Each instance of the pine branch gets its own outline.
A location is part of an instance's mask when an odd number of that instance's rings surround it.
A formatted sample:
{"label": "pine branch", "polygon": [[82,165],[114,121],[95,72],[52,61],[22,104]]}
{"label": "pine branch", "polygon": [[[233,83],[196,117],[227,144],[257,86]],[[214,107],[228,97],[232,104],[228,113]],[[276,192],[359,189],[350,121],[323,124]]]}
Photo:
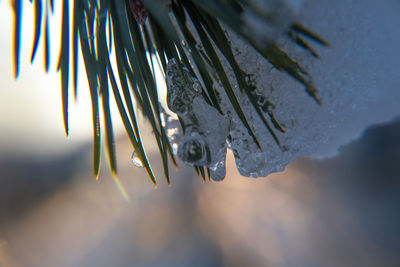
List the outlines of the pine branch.
{"label": "pine branch", "polygon": [[[307,93],[318,103],[317,90],[307,72],[275,43],[275,39],[267,35],[259,34],[252,24],[247,21],[247,14],[251,14],[268,27],[276,27],[274,10],[263,10],[254,5],[252,1],[230,0],[174,0],[126,0],[122,1],[106,0],[72,0],[72,14],[68,13],[70,1],[62,0],[61,46],[57,69],[61,72],[61,86],[65,133],[69,135],[68,120],[68,104],[70,71],[72,67],[73,92],[76,98],[77,80],[78,49],[81,49],[91,96],[93,121],[94,175],[97,177],[100,166],[101,145],[100,128],[105,127],[107,153],[111,170],[115,175],[117,170],[109,101],[113,99],[116,103],[128,136],[137,157],[142,163],[155,186],[156,180],[144,148],[135,114],[140,111],[151,125],[162,161],[166,180],[170,182],[168,166],[170,160],[176,166],[176,159],[162,120],[156,84],[153,57],[147,57],[146,52],[158,59],[164,73],[171,58],[177,61],[180,69],[185,69],[205,86],[201,90],[201,95],[209,105],[215,108],[221,115],[226,112],[221,105],[219,93],[214,86],[216,82],[222,84],[224,91],[240,120],[256,144],[261,148],[256,135],[247,120],[238,100],[244,93],[278,145],[280,141],[274,131],[285,131],[268,108],[271,102],[257,95],[257,89],[247,79],[251,75],[244,72],[238,64],[232,51],[231,45],[220,23],[228,26],[242,37],[265,58],[278,69],[284,71],[304,85]],[[53,12],[53,0],[34,0],[35,23],[31,58],[33,62],[40,41],[44,42],[45,56],[45,71],[49,66],[49,14]],[[289,26],[283,29],[293,42],[304,48],[314,56],[318,56],[306,38],[325,46],[329,45],[326,41],[296,21],[288,21]],[[19,71],[19,53],[23,5],[22,0],[13,0],[14,20],[14,74],[17,78]],[[237,92],[227,74],[227,70],[222,63],[226,59],[240,88]],[[115,79],[110,57],[112,46],[115,52],[115,58],[119,81]],[[207,173],[210,178],[210,169],[205,166],[195,166],[195,171],[205,179]],[[99,116],[100,109],[104,115],[104,122],[100,123]],[[135,98],[138,108],[133,107],[131,95]],[[269,117],[264,116],[266,111]]]}

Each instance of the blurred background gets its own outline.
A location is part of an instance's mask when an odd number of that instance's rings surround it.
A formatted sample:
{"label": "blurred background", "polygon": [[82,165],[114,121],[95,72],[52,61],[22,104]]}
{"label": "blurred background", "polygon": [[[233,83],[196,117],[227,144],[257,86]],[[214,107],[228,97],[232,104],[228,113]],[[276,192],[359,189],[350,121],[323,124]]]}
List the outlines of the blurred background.
{"label": "blurred background", "polygon": [[[71,137],[64,137],[60,103],[59,76],[54,72],[44,75],[40,53],[32,67],[28,61],[32,36],[23,37],[21,74],[16,82],[12,79],[11,46],[11,15],[7,0],[0,3],[0,28],[3,40],[0,44],[1,67],[0,106],[0,266],[253,266],[400,266],[400,141],[400,119],[366,130],[360,139],[342,148],[335,158],[325,160],[299,159],[288,166],[284,172],[257,179],[241,177],[237,172],[232,155],[228,154],[226,179],[222,182],[205,182],[190,168],[181,163],[178,171],[171,170],[171,187],[164,181],[157,151],[147,145],[158,178],[158,188],[154,188],[143,169],[134,166],[131,162],[132,149],[119,124],[115,123],[118,170],[118,175],[130,200],[125,199],[109,172],[106,158],[102,157],[102,169],[97,182],[92,175],[91,117],[86,79],[80,79],[78,103],[70,105]],[[52,51],[54,59],[58,53],[57,38],[53,38]],[[32,32],[30,23],[24,23],[27,32]],[[25,13],[29,22],[32,11],[27,9]]]}
{"label": "blurred background", "polygon": [[[224,182],[203,182],[192,169],[180,164],[179,172],[173,172],[171,187],[159,178],[159,187],[155,189],[142,169],[133,166],[130,162],[131,149],[128,140],[120,139],[117,143],[119,176],[131,200],[125,201],[114,182],[104,161],[99,180],[95,182],[91,170],[91,147],[87,145],[58,157],[26,156],[12,156],[2,153],[0,160],[0,266],[400,266],[400,191],[399,172],[400,146],[398,140],[400,133],[400,120],[394,123],[367,130],[360,140],[343,148],[337,157],[323,161],[301,159],[289,165],[284,172],[257,179],[243,178],[237,172],[231,154],[228,158],[228,173]],[[162,177],[159,162],[155,166],[158,177]],[[157,162],[156,152],[150,155]]]}

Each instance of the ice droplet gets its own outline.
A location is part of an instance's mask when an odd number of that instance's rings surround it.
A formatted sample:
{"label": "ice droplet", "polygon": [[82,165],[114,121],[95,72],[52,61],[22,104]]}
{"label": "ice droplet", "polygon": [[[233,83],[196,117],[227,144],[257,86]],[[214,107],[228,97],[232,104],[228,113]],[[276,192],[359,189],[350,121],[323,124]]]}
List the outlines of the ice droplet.
{"label": "ice droplet", "polygon": [[200,134],[196,132],[192,132],[190,135],[186,135],[178,150],[178,154],[181,159],[186,162],[199,166],[207,165],[210,160],[209,151],[208,147],[203,138]]}
{"label": "ice droplet", "polygon": [[138,167],[143,168],[143,164],[139,156],[134,152],[132,154],[131,160],[134,166]]}
{"label": "ice droplet", "polygon": [[193,84],[193,90],[198,93],[200,93],[202,91],[200,82],[199,81],[195,81]]}

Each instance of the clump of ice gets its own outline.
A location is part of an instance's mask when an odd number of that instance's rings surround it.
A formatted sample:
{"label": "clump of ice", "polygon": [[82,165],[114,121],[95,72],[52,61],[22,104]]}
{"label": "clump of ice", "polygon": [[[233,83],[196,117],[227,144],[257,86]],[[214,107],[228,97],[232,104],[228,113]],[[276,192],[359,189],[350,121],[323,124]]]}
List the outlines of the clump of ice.
{"label": "clump of ice", "polygon": [[[329,48],[310,42],[319,55],[321,59],[312,58],[308,52],[296,45],[282,34],[276,40],[284,50],[304,68],[313,78],[313,83],[319,90],[318,96],[322,101],[322,106],[317,105],[313,99],[306,93],[303,85],[293,79],[287,74],[276,69],[264,58],[227,27],[227,33],[238,63],[244,72],[253,74],[260,106],[269,103],[268,108],[274,107],[273,111],[274,115],[286,132],[274,131],[280,140],[281,146],[277,144],[266,128],[246,96],[241,94],[232,71],[228,63],[222,59],[224,65],[244,113],[262,148],[261,152],[233,110],[221,86],[216,82],[215,86],[220,95],[222,108],[225,115],[221,115],[216,109],[207,104],[201,93],[193,89],[196,80],[186,69],[181,73],[172,59],[172,75],[167,75],[169,99],[169,107],[181,116],[185,125],[185,139],[180,146],[181,152],[177,154],[185,160],[201,151],[200,159],[189,164],[206,166],[215,172],[214,177],[219,179],[225,175],[224,160],[227,140],[235,156],[236,165],[242,175],[251,177],[264,176],[277,171],[282,171],[287,164],[301,156],[312,156],[322,158],[335,155],[339,147],[358,137],[366,127],[392,119],[400,114],[400,71],[400,32],[395,25],[400,25],[399,1],[389,0],[383,4],[372,0],[343,0],[333,1],[305,0],[288,2],[295,2],[299,6],[288,5],[298,13],[289,17],[299,21],[331,43]],[[268,116],[267,107],[264,111]]]}
{"label": "clump of ice", "polygon": [[[185,133],[179,144],[178,155],[183,161],[190,165],[197,166],[205,166],[209,168],[211,177],[215,180],[220,180],[224,179],[226,172],[225,168],[226,150],[227,146],[232,150],[235,158],[237,168],[243,176],[253,177],[266,176],[272,169],[267,163],[265,159],[268,155],[259,148],[250,134],[248,130],[235,112],[228,99],[221,85],[217,82],[214,83],[214,87],[220,97],[220,104],[224,114],[219,113],[216,108],[207,103],[202,93],[202,88],[197,78],[193,77],[186,68],[180,67],[175,59],[170,59],[167,65],[167,104],[170,110],[176,113],[181,119],[185,129]],[[242,109],[247,112],[247,119],[252,123],[254,114],[250,112],[253,108],[250,104],[248,99],[243,97],[241,100]],[[253,94],[264,109],[267,104],[267,100],[257,88],[254,88]],[[168,127],[165,127],[167,132],[172,129]],[[249,81],[254,87],[254,81]]]}
{"label": "clump of ice", "polygon": [[[213,107],[207,103],[202,93],[202,88],[197,78],[193,77],[185,67],[179,65],[175,59],[169,59],[166,72],[167,82],[167,104],[170,110],[174,112],[180,117],[184,127],[185,133],[183,139],[178,148],[178,155],[182,160],[188,164],[196,166],[205,166],[213,168],[225,157],[226,145],[226,139],[228,134],[229,122]],[[216,175],[211,177],[218,179]],[[220,164],[221,168],[225,164]]]}

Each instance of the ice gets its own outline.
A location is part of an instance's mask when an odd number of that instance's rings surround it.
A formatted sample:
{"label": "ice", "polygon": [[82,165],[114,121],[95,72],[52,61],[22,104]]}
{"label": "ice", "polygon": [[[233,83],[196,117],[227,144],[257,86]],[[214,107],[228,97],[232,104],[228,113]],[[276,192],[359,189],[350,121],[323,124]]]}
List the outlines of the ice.
{"label": "ice", "polygon": [[[255,162],[263,155],[264,159],[257,169],[262,170],[257,173],[242,167],[242,159],[247,157],[252,149],[237,141],[241,149],[236,148],[236,162],[243,175],[249,176],[253,173],[260,176],[265,176],[272,172],[279,171],[292,161],[301,156],[311,156],[320,158],[333,157],[341,146],[359,137],[366,127],[391,120],[400,115],[400,77],[399,73],[400,65],[400,32],[396,27],[400,22],[400,5],[398,1],[390,0],[384,3],[372,0],[330,1],[305,0],[303,1],[287,1],[295,4],[296,16],[292,18],[311,29],[330,43],[330,47],[323,47],[315,42],[309,41],[320,56],[320,60],[310,56],[309,52],[296,45],[283,35],[277,40],[281,47],[305,69],[313,79],[313,84],[319,89],[318,96],[322,101],[322,106],[317,105],[305,91],[304,86],[293,80],[290,76],[271,67],[270,63],[263,58],[232,31],[227,29],[234,51],[238,51],[237,60],[242,69],[247,73],[253,73],[257,86],[257,92],[273,105],[266,106],[265,113],[274,106],[273,113],[286,132],[275,131],[282,145],[278,147],[253,110],[244,105],[244,111],[263,149],[263,154],[255,154]],[[245,101],[243,96],[240,100],[242,106]],[[260,97],[260,106],[263,101]]]}
{"label": "ice", "polygon": [[160,114],[162,125],[165,131],[170,144],[172,149],[172,154],[176,156],[178,149],[178,145],[182,140],[183,139],[182,130],[179,122],[178,119],[175,119],[165,111],[165,110],[160,103],[159,107],[160,109]]}
{"label": "ice", "polygon": [[[272,172],[281,171],[291,162],[302,156],[310,156],[323,158],[335,155],[341,146],[359,137],[364,129],[375,124],[389,121],[400,115],[400,72],[400,32],[397,27],[400,23],[400,5],[398,1],[390,0],[383,2],[368,0],[341,0],[335,1],[321,0],[283,0],[292,11],[279,17],[280,11],[273,16],[278,19],[283,19],[281,30],[269,32],[259,30],[264,27],[255,16],[254,11],[243,14],[248,25],[253,25],[255,34],[265,34],[264,39],[273,40],[291,57],[299,63],[309,75],[304,77],[319,89],[318,96],[322,101],[321,107],[306,93],[306,88],[287,74],[278,70],[231,30],[226,28],[227,33],[238,63],[245,73],[253,74],[252,78],[255,86],[254,94],[259,105],[269,121],[281,143],[280,147],[266,128],[246,96],[241,94],[234,75],[228,63],[222,58],[222,62],[237,96],[244,113],[262,148],[262,153],[232,108],[221,86],[215,80],[215,86],[220,96],[223,115],[205,101],[200,84],[185,68],[179,69],[176,61],[172,59],[168,65],[168,107],[182,118],[185,129],[185,134],[178,150],[179,157],[189,164],[209,167],[215,180],[224,176],[225,154],[227,139],[239,171],[242,175],[252,177],[265,176]],[[284,32],[278,33],[288,27],[285,21],[298,21],[324,38],[331,44],[328,48],[306,39],[321,58],[312,57],[308,51],[293,43]],[[281,1],[261,1],[248,1],[253,4],[276,3]],[[284,128],[285,134],[275,127],[274,118]]]}
{"label": "ice", "polygon": [[179,66],[175,59],[170,59],[168,62],[166,74],[167,74],[167,104],[170,110],[181,116],[187,113],[191,113],[192,103],[193,99],[200,94],[198,87],[199,87],[197,79],[192,78],[188,70],[182,66]]}
{"label": "ice", "polygon": [[226,158],[226,150],[222,151],[221,151],[219,158],[219,161],[213,166],[211,166],[209,167],[210,173],[211,178],[216,181],[220,181],[224,179],[226,174],[226,168],[225,164]]}
{"label": "ice", "polygon": [[[183,122],[185,129],[185,134],[183,139],[179,146],[178,155],[183,161],[190,165],[209,167],[211,176],[215,180],[223,180],[226,172],[225,167],[227,140],[229,139],[230,148],[233,150],[238,170],[242,175],[252,177],[262,176],[266,173],[265,168],[265,156],[254,142],[248,131],[233,111],[226,96],[218,83],[215,84],[215,88],[221,96],[221,105],[226,113],[226,115],[222,115],[213,107],[208,104],[201,93],[201,85],[198,80],[190,75],[187,69],[183,68],[179,69],[178,64],[175,59],[171,59],[168,63],[167,70],[167,86],[168,90],[167,101],[169,108],[180,116]],[[261,104],[265,105],[266,100],[261,93],[255,90],[254,93]],[[243,106],[249,108],[248,100]],[[169,127],[165,127],[169,131]]]}
{"label": "ice", "polygon": [[221,161],[222,154],[225,154],[226,144],[229,128],[229,121],[213,107],[207,102],[202,94],[202,87],[199,81],[189,73],[187,69],[183,67],[179,67],[175,59],[170,59],[167,66],[167,104],[170,110],[174,112],[180,117],[184,127],[185,133],[182,141],[178,148],[178,156],[185,162],[190,165],[197,166],[213,166]]}
{"label": "ice", "polygon": [[237,169],[241,175],[249,177],[257,177],[265,175],[265,163],[267,160],[264,154],[256,144],[250,135],[247,130],[240,121],[234,121],[231,128],[230,132],[229,145],[234,155]]}
{"label": "ice", "polygon": [[131,160],[134,166],[138,167],[143,168],[143,164],[139,156],[134,152],[132,154]]}

